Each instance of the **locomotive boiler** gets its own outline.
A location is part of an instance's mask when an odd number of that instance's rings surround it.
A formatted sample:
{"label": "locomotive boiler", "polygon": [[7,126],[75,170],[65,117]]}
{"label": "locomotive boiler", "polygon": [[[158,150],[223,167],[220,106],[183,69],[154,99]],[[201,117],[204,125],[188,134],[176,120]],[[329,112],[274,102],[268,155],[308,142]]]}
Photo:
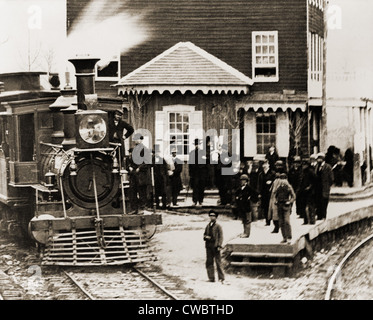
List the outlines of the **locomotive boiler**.
{"label": "locomotive boiler", "polygon": [[134,263],[154,259],[148,245],[148,239],[154,232],[155,226],[162,223],[160,214],[148,211],[128,212],[127,189],[129,185],[125,168],[126,157],[122,154],[120,144],[109,142],[109,112],[101,110],[94,86],[94,69],[98,59],[85,57],[68,60],[75,66],[77,87],[76,93],[70,88],[61,89],[61,94],[48,108],[41,106],[47,98],[29,99],[27,106],[9,102],[4,104],[6,111],[0,112],[2,144],[0,155],[1,180],[6,183],[0,191],[2,217],[0,227],[14,233],[20,233],[27,223],[29,233],[41,248],[43,265],[104,265]]}

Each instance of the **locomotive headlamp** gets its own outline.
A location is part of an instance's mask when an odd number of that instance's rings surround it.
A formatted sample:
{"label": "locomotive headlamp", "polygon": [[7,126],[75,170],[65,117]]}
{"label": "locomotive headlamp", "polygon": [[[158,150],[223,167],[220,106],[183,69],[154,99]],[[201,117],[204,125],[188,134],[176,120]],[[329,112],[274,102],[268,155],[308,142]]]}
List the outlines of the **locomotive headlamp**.
{"label": "locomotive headlamp", "polygon": [[102,116],[94,114],[90,114],[84,116],[81,120],[79,126],[79,133],[82,139],[87,143],[92,144],[96,144],[100,142],[104,139],[106,135],[107,129],[106,123],[102,117]]}
{"label": "locomotive headlamp", "polygon": [[75,115],[76,133],[76,146],[78,149],[105,148],[109,147],[108,122],[108,116],[107,112],[100,110],[78,110]]}

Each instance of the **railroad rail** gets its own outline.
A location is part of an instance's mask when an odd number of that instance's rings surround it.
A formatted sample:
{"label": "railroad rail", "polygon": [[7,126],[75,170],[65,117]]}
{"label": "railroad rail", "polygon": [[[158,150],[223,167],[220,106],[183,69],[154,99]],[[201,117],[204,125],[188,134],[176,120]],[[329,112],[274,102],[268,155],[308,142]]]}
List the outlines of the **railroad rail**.
{"label": "railroad rail", "polygon": [[328,282],[328,286],[326,292],[324,300],[330,300],[332,299],[332,295],[334,288],[335,283],[338,276],[341,272],[343,268],[349,260],[352,257],[362,249],[365,245],[371,241],[373,241],[373,234],[372,234],[367,237],[361,241],[348,252],[341,261],[330,278]]}
{"label": "railroad rail", "polygon": [[[168,285],[174,285],[171,283],[166,281],[166,286],[155,279],[153,275],[151,276],[139,268],[134,266],[127,269],[118,269],[110,273],[92,270],[81,272],[73,271],[69,272],[63,269],[63,272],[86,298],[90,300],[115,299],[126,299],[130,300],[135,299],[167,299],[178,300],[178,297],[165,287]],[[155,272],[159,278],[159,273]],[[178,287],[174,284],[176,288]]]}

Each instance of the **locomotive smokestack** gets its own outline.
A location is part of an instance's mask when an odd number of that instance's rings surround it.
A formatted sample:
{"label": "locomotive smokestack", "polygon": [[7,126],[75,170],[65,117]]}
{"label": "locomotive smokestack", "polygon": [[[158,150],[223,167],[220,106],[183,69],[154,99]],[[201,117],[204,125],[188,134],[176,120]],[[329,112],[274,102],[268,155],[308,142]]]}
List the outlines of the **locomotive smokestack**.
{"label": "locomotive smokestack", "polygon": [[78,109],[84,110],[96,108],[97,102],[97,97],[95,94],[95,87],[94,83],[95,79],[95,65],[100,59],[96,58],[81,57],[67,60],[74,65],[76,71],[77,87],[77,93]]}

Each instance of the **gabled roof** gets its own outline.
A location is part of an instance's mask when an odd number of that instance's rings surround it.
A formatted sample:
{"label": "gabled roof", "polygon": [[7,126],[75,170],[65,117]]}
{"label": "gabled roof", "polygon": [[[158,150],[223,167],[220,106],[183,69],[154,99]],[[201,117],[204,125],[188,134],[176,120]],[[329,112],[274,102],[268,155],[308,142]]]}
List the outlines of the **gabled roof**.
{"label": "gabled roof", "polygon": [[118,93],[144,92],[151,93],[155,91],[162,93],[166,90],[173,94],[176,90],[184,93],[189,90],[194,93],[200,90],[206,94],[210,92],[226,93],[231,92],[248,93],[248,87],[253,84],[253,80],[216,57],[190,42],[179,42],[142,66],[125,76],[114,86],[118,87]]}

